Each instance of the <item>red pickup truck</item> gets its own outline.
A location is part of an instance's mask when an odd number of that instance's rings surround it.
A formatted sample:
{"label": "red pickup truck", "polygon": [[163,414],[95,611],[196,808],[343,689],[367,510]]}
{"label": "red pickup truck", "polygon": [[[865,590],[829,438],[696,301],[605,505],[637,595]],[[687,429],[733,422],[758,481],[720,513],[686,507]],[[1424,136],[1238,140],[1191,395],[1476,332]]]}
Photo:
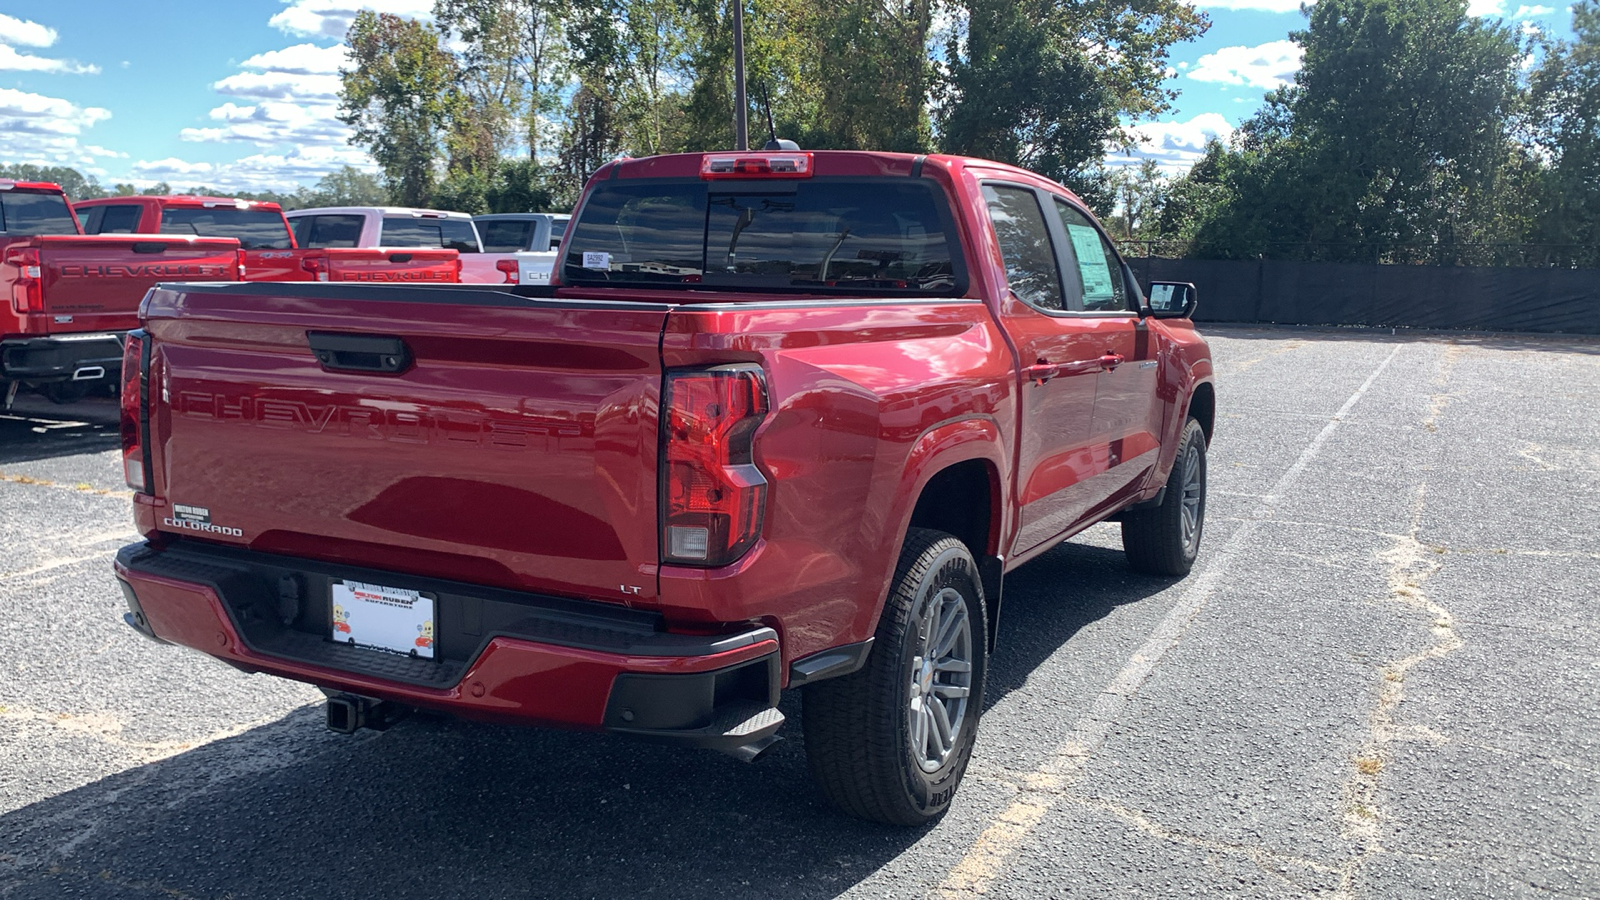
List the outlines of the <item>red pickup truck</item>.
{"label": "red pickup truck", "polygon": [[143,195],[84,200],[74,205],[87,234],[172,234],[238,238],[241,244],[242,280],[249,281],[354,281],[388,283],[457,283],[460,279],[459,253],[450,249],[326,247],[315,249],[299,248],[278,203],[189,195],[155,196]]}
{"label": "red pickup truck", "polygon": [[0,408],[8,408],[20,388],[33,387],[60,401],[74,399],[96,385],[114,385],[123,354],[122,334],[138,325],[137,306],[155,283],[187,280],[230,281],[239,279],[239,241],[227,238],[115,236],[83,236],[61,188],[57,184],[0,180]]}
{"label": "red pickup truck", "polygon": [[328,692],[330,728],[384,727],[403,708],[423,707],[474,718],[618,732],[760,756],[782,724],[780,690],[803,686],[803,736],[817,782],[839,808],[882,822],[919,824],[945,811],[971,756],[1005,574],[1094,522],[1118,518],[1132,567],[1171,576],[1188,572],[1200,544],[1214,397],[1208,347],[1192,326],[1193,286],[1157,283],[1146,296],[1088,210],[1063,187],[1018,168],[975,159],[858,152],[690,154],[612,162],[590,180],[550,287],[161,286],[148,296],[143,327],[128,340],[123,412],[124,462],[142,542],[122,549],[115,563],[133,626],[150,637],[199,649],[243,669],[311,682]]}

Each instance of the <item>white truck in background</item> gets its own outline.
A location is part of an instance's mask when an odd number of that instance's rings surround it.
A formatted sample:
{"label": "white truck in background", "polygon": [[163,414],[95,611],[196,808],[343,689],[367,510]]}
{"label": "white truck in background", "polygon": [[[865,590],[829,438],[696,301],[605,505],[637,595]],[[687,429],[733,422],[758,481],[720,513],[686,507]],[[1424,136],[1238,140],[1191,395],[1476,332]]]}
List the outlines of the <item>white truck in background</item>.
{"label": "white truck in background", "polygon": [[474,220],[485,250],[491,253],[516,253],[519,260],[519,281],[523,284],[547,285],[571,215],[546,213],[500,213],[474,216]]}
{"label": "white truck in background", "polygon": [[[462,283],[499,284],[547,284],[555,255],[520,252],[486,252],[471,215],[457,212],[397,207],[331,207],[295,210],[285,213],[300,248],[329,248],[346,247],[394,249],[413,248],[455,249],[460,253]],[[543,272],[543,280],[531,280],[522,273],[526,270]]]}

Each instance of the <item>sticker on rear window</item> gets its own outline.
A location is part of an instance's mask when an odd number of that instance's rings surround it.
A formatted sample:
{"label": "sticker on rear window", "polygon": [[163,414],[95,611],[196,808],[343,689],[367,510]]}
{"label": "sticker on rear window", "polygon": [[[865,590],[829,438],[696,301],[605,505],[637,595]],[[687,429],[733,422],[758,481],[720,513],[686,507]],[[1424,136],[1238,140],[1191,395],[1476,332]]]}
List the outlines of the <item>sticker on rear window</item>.
{"label": "sticker on rear window", "polygon": [[583,268],[588,269],[609,270],[611,262],[611,254],[607,252],[584,252],[582,262]]}

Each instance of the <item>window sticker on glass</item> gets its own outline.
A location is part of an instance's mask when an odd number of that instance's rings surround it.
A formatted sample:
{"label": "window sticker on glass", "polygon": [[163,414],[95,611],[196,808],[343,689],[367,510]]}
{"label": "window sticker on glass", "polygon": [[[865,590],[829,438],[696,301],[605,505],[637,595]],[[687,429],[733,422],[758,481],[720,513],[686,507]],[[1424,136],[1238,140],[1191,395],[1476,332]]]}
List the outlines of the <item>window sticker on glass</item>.
{"label": "window sticker on glass", "polygon": [[1084,289],[1084,300],[1087,307],[1093,308],[1097,301],[1104,301],[1114,296],[1114,292],[1111,269],[1098,233],[1093,227],[1067,223],[1066,227],[1077,258]]}
{"label": "window sticker on glass", "polygon": [[607,252],[583,252],[583,268],[587,269],[604,270],[609,270],[611,263],[611,254]]}

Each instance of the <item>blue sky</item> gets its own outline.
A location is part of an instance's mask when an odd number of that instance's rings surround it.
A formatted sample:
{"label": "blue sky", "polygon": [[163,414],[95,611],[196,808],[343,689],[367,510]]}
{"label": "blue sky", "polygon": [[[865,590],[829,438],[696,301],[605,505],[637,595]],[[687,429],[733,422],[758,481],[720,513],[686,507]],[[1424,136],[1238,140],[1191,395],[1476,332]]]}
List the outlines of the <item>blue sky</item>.
{"label": "blue sky", "polygon": [[[236,190],[291,190],[347,163],[370,168],[370,159],[346,142],[347,130],[334,118],[342,35],[358,8],[426,17],[432,0],[167,0],[131,3],[126,0],[67,0],[51,3],[0,1],[0,162],[70,165],[107,183],[168,181],[177,189],[201,184]],[[1201,0],[1198,4],[1214,21],[1211,30],[1198,41],[1174,48],[1170,86],[1182,92],[1172,112],[1136,129],[1146,140],[1136,155],[1154,157],[1173,172],[1191,162],[1209,134],[1225,134],[1258,108],[1263,93],[1292,77],[1299,57],[1286,35],[1304,23],[1297,0]],[[1501,16],[1568,35],[1568,6],[1516,0],[1470,0],[1473,14]]]}

